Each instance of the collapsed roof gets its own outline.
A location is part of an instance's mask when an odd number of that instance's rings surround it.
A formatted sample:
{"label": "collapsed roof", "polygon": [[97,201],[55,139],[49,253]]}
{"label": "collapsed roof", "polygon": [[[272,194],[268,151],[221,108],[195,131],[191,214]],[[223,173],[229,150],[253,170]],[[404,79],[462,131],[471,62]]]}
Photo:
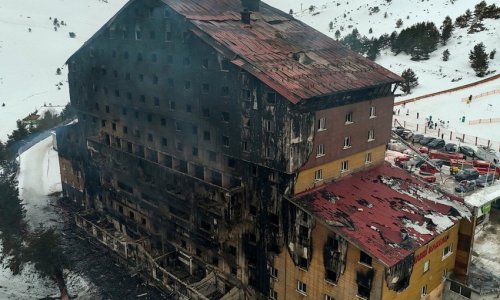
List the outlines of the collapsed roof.
{"label": "collapsed roof", "polygon": [[385,163],[366,172],[360,172],[342,180],[326,185],[319,189],[302,193],[290,201],[307,211],[363,250],[376,258],[386,266],[390,268],[424,245],[432,241],[435,237],[453,226],[461,218],[471,216],[470,210],[460,201],[442,193],[403,170]]}

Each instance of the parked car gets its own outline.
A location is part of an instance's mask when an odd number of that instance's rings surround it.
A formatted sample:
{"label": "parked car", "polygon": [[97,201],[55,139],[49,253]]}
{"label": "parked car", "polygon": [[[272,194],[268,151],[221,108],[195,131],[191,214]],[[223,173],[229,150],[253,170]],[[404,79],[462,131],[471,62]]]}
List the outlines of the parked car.
{"label": "parked car", "polygon": [[488,161],[496,165],[500,163],[500,155],[495,150],[488,147],[480,146],[479,148],[478,146],[476,153],[475,152],[476,157],[477,157],[482,160]]}
{"label": "parked car", "polygon": [[444,140],[440,139],[434,139],[434,140],[428,143],[427,146],[428,148],[435,149],[440,149],[444,147],[446,143],[445,142]]}
{"label": "parked car", "polygon": [[475,152],[471,147],[465,146],[459,146],[459,147],[458,151],[469,157],[473,157],[475,156]]}
{"label": "parked car", "polygon": [[424,136],[423,134],[414,134],[411,139],[411,141],[415,143],[419,143],[420,141]]}
{"label": "parked car", "polygon": [[399,142],[392,140],[388,143],[387,149],[394,151],[402,152],[408,148],[408,147],[400,142]]}
{"label": "parked car", "polygon": [[399,136],[402,136],[400,135],[404,132],[405,128],[400,126],[393,128],[392,131]]}
{"label": "parked car", "polygon": [[446,145],[445,143],[444,150],[447,152],[452,153],[457,152],[458,148],[456,144],[452,143],[447,143]]}
{"label": "parked car", "polygon": [[404,130],[402,134],[399,136],[405,140],[409,141],[413,136],[413,132],[410,130]]}
{"label": "parked car", "polygon": [[474,180],[478,178],[480,174],[479,173],[477,170],[473,169],[462,169],[455,174],[455,179],[460,182],[460,181],[467,180]]}
{"label": "parked car", "polygon": [[450,165],[449,161],[444,160],[440,159],[430,159],[430,160],[432,163],[440,168],[444,165],[450,166],[448,165]]}
{"label": "parked car", "polygon": [[455,187],[455,191],[460,193],[464,193],[473,191],[475,190],[477,186],[475,181],[471,180],[463,180]]}
{"label": "parked car", "polygon": [[494,179],[494,174],[490,173],[486,174],[479,175],[479,176],[475,181],[477,186],[483,187],[488,186],[492,184],[495,178]]}
{"label": "parked car", "polygon": [[431,137],[424,137],[418,142],[422,145],[426,145],[430,143],[432,141],[436,139],[437,138]]}

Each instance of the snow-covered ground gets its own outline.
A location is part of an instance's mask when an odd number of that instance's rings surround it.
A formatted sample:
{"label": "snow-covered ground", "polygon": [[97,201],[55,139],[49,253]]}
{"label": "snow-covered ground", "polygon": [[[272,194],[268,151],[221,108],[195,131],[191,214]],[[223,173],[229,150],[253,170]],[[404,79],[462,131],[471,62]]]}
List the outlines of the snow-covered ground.
{"label": "snow-covered ground", "polygon": [[[292,9],[295,17],[325,34],[333,38],[336,30],[342,28],[341,37],[351,33],[355,27],[362,36],[378,38],[382,34],[390,34],[394,31],[399,31],[419,22],[434,22],[439,29],[446,15],[450,16],[453,21],[468,9],[474,12],[474,6],[482,0],[441,0],[437,1],[395,0],[391,1],[383,0],[364,1],[364,0],[266,0],[267,3],[288,12]],[[458,86],[478,80],[468,62],[468,55],[473,46],[480,42],[484,43],[487,53],[500,46],[500,32],[498,28],[500,20],[484,20],[486,31],[473,34],[467,34],[467,28],[463,29],[457,28],[453,31],[453,35],[445,46],[440,45],[436,51],[432,53],[429,60],[416,62],[410,60],[409,55],[401,54],[396,56],[388,49],[381,51],[381,56],[377,58],[376,62],[398,74],[408,68],[412,68],[419,78],[420,86],[414,89],[411,95],[403,98],[413,97]],[[497,54],[494,60],[490,61],[490,70],[500,71],[500,58]],[[447,48],[451,54],[448,62],[442,61],[442,53]],[[399,18],[404,22],[400,28],[396,28],[396,22]],[[500,4],[499,0],[487,0],[487,4]],[[370,14],[370,8],[379,7],[379,12]],[[315,8],[312,13],[308,10],[312,4]],[[329,22],[333,22],[333,30],[329,29]],[[368,33],[371,27],[374,33]],[[452,79],[459,80],[451,83]],[[387,12],[387,18],[383,17]]]}
{"label": "snow-covered ground", "polygon": [[[488,139],[498,142],[495,144],[497,151],[500,144],[500,122],[488,124],[483,124],[469,125],[469,121],[479,119],[500,118],[500,93],[487,96],[472,100],[469,105],[461,99],[477,95],[491,91],[497,90],[500,92],[500,78],[493,81],[463,90],[458,91],[420,100],[412,103],[407,103],[405,107],[399,106],[395,107],[396,113],[395,117],[402,125],[405,120],[413,130],[418,122],[421,133],[424,129],[425,119],[431,116],[433,121],[439,124],[437,120],[449,121],[449,126],[444,126],[443,130],[456,132],[458,135],[465,134],[471,136],[478,136],[483,142]],[[463,116],[465,116],[465,122],[460,121]],[[417,112],[420,116],[417,120]],[[446,140],[449,135],[445,134]],[[398,109],[401,112],[397,114]],[[458,142],[454,140],[450,142]],[[409,112],[408,116],[405,115]]]}
{"label": "snow-covered ground", "polygon": [[[41,224],[45,226],[55,226],[59,224],[58,215],[49,205],[57,199],[47,195],[61,191],[61,183],[59,169],[59,163],[57,153],[52,149],[53,141],[53,137],[51,136],[34,145],[20,156],[20,169],[18,177],[20,196],[26,208],[26,216],[31,227],[35,227]],[[0,265],[0,299],[37,299],[49,296],[56,296],[60,293],[54,282],[45,278],[40,278],[30,265],[19,276],[15,276],[7,269]],[[67,276],[69,289],[72,294],[84,294],[91,290],[96,290],[88,280],[81,276],[70,272]]]}
{"label": "snow-covered ground", "polygon": [[[38,224],[47,222],[47,220],[54,219],[58,216],[48,207],[53,200],[49,195],[62,191],[58,154],[53,148],[53,136],[50,137],[36,144],[25,152],[20,155],[20,170],[18,178],[20,198],[23,200],[27,213],[26,217],[31,226],[38,226]],[[45,225],[57,225],[50,223]]]}
{"label": "snow-covered ground", "polygon": [[[71,54],[75,51],[96,31],[128,1],[125,0],[0,0],[0,140],[5,140],[7,135],[15,128],[17,119],[23,118],[45,104],[59,105],[64,106],[69,102],[69,92],[67,86],[67,70],[65,63]],[[64,22],[67,26],[61,26],[55,32],[53,22],[54,18]],[[76,38],[69,38],[69,32],[75,32]],[[56,75],[57,67],[62,69],[62,75]],[[60,89],[55,85],[63,83]]]}
{"label": "snow-covered ground", "polygon": [[[0,104],[5,103],[5,107],[0,106],[0,139],[5,140],[6,136],[16,127],[14,122],[46,104],[61,106],[69,102],[65,61],[77,49],[121,7],[128,0],[1,0],[0,5],[0,95]],[[396,1],[376,0],[372,1],[352,0],[268,0],[266,2],[287,12],[292,8],[296,17],[333,38],[335,30],[343,26],[342,37],[351,32],[353,28],[357,28],[361,34],[370,37],[377,37],[382,34],[400,30],[417,22],[432,21],[439,27],[447,14],[454,20],[468,9],[472,9],[481,0],[427,1],[401,0]],[[500,44],[500,32],[497,28],[500,20],[485,20],[486,31],[474,34],[467,34],[466,29],[456,28],[451,38],[446,46],[441,46],[431,56],[430,60],[417,62],[411,61],[407,55],[401,54],[395,56],[388,50],[383,50],[376,62],[399,74],[410,66],[417,74],[420,84],[411,95],[402,98],[412,97],[449,88],[478,80],[468,63],[468,53],[476,43],[483,42],[489,52]],[[500,70],[500,55],[490,62],[490,70]],[[448,48],[451,53],[450,60],[446,62],[441,61],[441,52]],[[55,32],[53,22],[54,18],[65,23]],[[403,21],[403,26],[396,28],[396,22],[400,17]],[[374,7],[379,7],[379,12],[369,14]],[[76,38],[69,38],[69,32],[76,32]],[[62,75],[55,75],[58,67],[62,69]],[[311,4],[315,6],[313,13],[308,12]],[[428,107],[435,107],[431,101],[426,101]],[[333,22],[333,30],[329,29],[329,22]],[[488,4],[499,2],[490,0]],[[369,28],[373,28],[373,33],[369,33]],[[483,131],[482,127],[476,131]],[[461,79],[455,82],[450,80]]]}

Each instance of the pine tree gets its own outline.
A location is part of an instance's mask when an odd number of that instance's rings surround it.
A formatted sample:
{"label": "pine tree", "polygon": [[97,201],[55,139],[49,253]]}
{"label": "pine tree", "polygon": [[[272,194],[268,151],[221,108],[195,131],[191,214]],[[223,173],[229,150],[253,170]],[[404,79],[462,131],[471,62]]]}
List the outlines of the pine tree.
{"label": "pine tree", "polygon": [[16,180],[17,169],[17,165],[8,161],[1,160],[0,163],[0,195],[0,243],[2,250],[0,257],[0,262],[11,271],[15,276],[22,272],[24,266],[32,263],[42,276],[49,277],[57,283],[62,295],[67,295],[65,282],[62,270],[68,266],[68,261],[64,254],[60,245],[59,237],[53,229],[40,228],[31,233],[29,227],[25,219],[25,209],[22,201],[19,196],[18,184]]}
{"label": "pine tree", "polygon": [[443,50],[442,56],[442,60],[444,61],[448,61],[449,59],[450,53],[448,49],[447,48],[444,52]]}
{"label": "pine tree", "polygon": [[370,41],[369,46],[367,52],[367,58],[368,58],[373,61],[377,58],[376,57],[380,54],[379,44],[380,45],[378,40],[374,38],[373,37]]}
{"label": "pine tree", "polygon": [[479,19],[477,20],[481,20],[484,18],[485,12],[486,12],[488,7],[486,2],[483,0],[475,6],[474,13],[475,18]]}
{"label": "pine tree", "polygon": [[402,30],[399,35],[393,33],[394,39],[391,38],[391,51],[395,53],[396,55],[401,52],[404,52],[411,55],[411,60],[425,60],[429,58],[429,54],[437,49],[437,46],[441,37],[439,31],[433,22],[423,22],[415,24],[408,28]]}
{"label": "pine tree", "polygon": [[401,78],[402,76],[404,80],[404,81],[401,86],[401,90],[406,94],[409,94],[412,88],[417,86],[418,84],[418,78],[414,72],[411,68],[409,68],[402,72]]}
{"label": "pine tree", "polygon": [[7,158],[7,151],[5,146],[3,142],[0,139],[0,167],[2,163],[2,162],[6,160]]}
{"label": "pine tree", "polygon": [[24,219],[25,215],[25,210],[21,200],[19,198],[19,192],[17,186],[16,174],[17,172],[16,168],[4,161],[2,161],[0,167],[2,170],[0,174],[0,240],[2,251],[0,257],[0,261],[14,273],[14,275],[19,274],[22,268],[22,245],[23,233],[26,231],[27,225]]}
{"label": "pine tree", "polygon": [[333,24],[334,26],[333,21],[330,21],[329,25],[329,29],[330,31],[333,30]]}
{"label": "pine tree", "polygon": [[317,8],[313,5],[309,5],[311,6],[308,8],[310,13],[315,12],[313,11]]}
{"label": "pine tree", "polygon": [[471,66],[476,73],[476,76],[481,77],[483,77],[488,69],[489,62],[488,61],[488,55],[485,50],[485,47],[483,43],[478,43],[480,44],[475,45],[473,49],[473,50],[470,51],[469,55],[469,59]]}
{"label": "pine tree", "polygon": [[335,35],[336,40],[339,40],[340,36],[341,38],[341,34],[340,30],[336,30]]}
{"label": "pine tree", "polygon": [[397,32],[395,31],[393,31],[390,36],[389,39],[389,43],[391,47],[391,51],[396,55],[400,53],[402,51],[401,46],[401,40],[397,37],[399,37]]}
{"label": "pine tree", "polygon": [[496,50],[497,49],[494,49],[490,52],[489,56],[490,60],[493,60],[495,58]]}
{"label": "pine tree", "polygon": [[403,24],[403,23],[402,19],[398,19],[396,23],[396,28],[400,28]]}
{"label": "pine tree", "polygon": [[493,19],[499,19],[500,17],[500,7],[498,7],[494,4],[492,4],[485,8],[483,12],[483,18],[486,19],[488,18]]}
{"label": "pine tree", "polygon": [[373,33],[373,29],[371,28],[369,28],[369,34],[372,34]]}
{"label": "pine tree", "polygon": [[445,45],[448,40],[451,36],[453,29],[454,29],[452,21],[450,17],[448,15],[443,22],[442,28],[442,32],[441,36],[442,44]]}
{"label": "pine tree", "polygon": [[468,26],[468,24],[472,17],[472,14],[470,10],[468,10],[470,9],[466,10],[465,14],[460,16],[456,18],[455,23],[455,25],[459,27],[460,28],[464,28]]}
{"label": "pine tree", "polygon": [[42,276],[53,279],[57,284],[62,295],[67,295],[67,290],[63,273],[63,269],[69,265],[69,262],[67,258],[64,254],[61,245],[60,238],[53,228],[45,229],[47,228],[39,227],[27,237],[26,246],[23,250],[23,259],[33,264]]}
{"label": "pine tree", "polygon": [[14,143],[23,139],[29,135],[29,132],[25,125],[21,120],[17,120],[17,129],[16,129],[11,133],[13,134],[8,135],[7,146],[8,147],[9,147],[14,144]]}
{"label": "pine tree", "polygon": [[293,15],[294,11],[293,13],[293,9],[290,9],[289,12],[290,15]]}
{"label": "pine tree", "polygon": [[352,50],[359,53],[364,53],[364,44],[361,39],[359,32],[355,27],[352,32],[344,37],[341,42]]}
{"label": "pine tree", "polygon": [[479,19],[475,19],[469,28],[470,29],[466,32],[469,34],[471,34],[483,31],[485,30],[484,24]]}

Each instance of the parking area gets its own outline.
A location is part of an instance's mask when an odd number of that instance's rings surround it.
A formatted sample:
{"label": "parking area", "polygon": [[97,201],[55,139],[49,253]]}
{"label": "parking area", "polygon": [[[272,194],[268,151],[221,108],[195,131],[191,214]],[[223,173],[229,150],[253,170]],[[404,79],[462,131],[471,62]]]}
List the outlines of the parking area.
{"label": "parking area", "polygon": [[486,148],[486,149],[467,145],[451,143],[447,143],[442,139],[426,136],[401,127],[393,128],[393,138],[388,145],[388,149],[402,154],[394,156],[394,164],[400,167],[408,170],[428,182],[437,184],[444,190],[455,195],[463,197],[473,193],[477,190],[489,186],[496,185],[500,176],[500,166],[498,163],[498,153],[494,150]]}

